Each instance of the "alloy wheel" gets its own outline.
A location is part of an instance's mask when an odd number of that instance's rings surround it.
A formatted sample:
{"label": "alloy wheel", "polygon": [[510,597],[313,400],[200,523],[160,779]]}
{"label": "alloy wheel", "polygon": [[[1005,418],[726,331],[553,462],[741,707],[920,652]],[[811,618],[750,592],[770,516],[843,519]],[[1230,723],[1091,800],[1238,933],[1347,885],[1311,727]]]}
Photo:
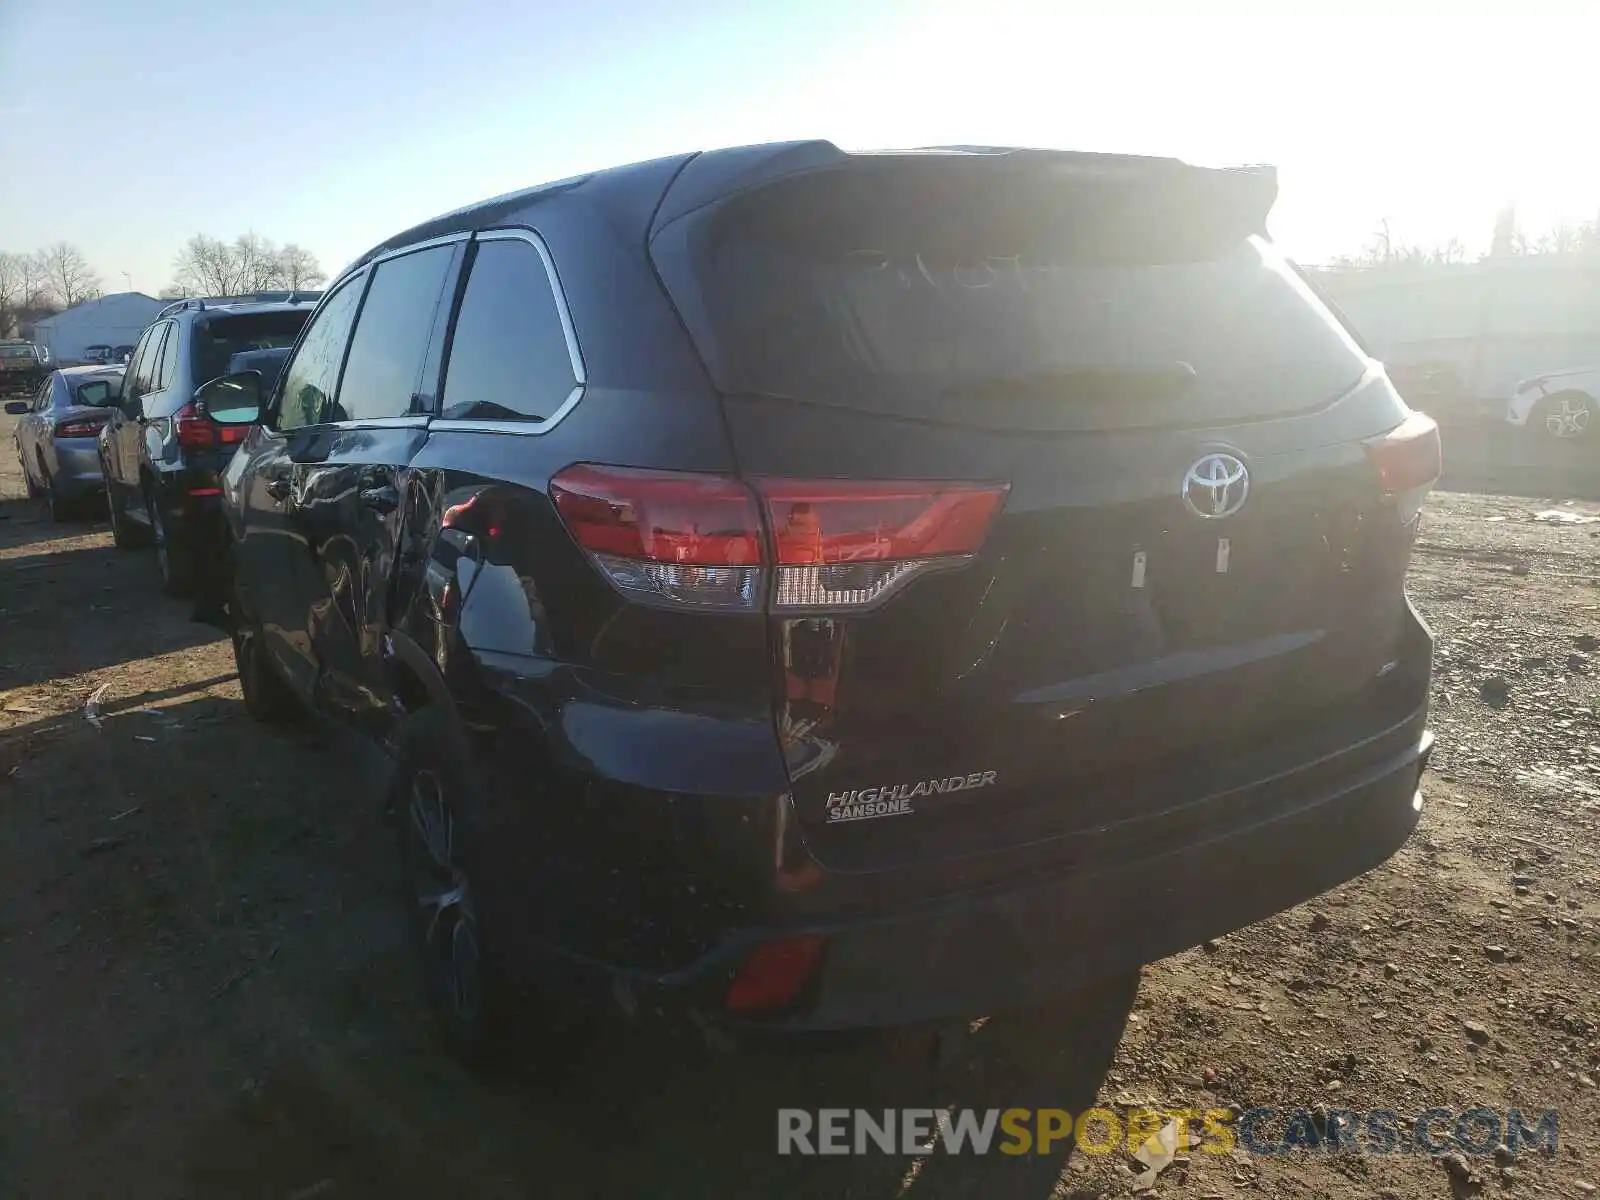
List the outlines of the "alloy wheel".
{"label": "alloy wheel", "polygon": [[455,822],[439,773],[425,767],[412,775],[405,814],[410,898],[414,901],[432,989],[441,1003],[449,1007],[457,1020],[467,1025],[477,1019],[481,1006],[481,967],[478,928],[469,883],[459,861]]}
{"label": "alloy wheel", "polygon": [[1548,432],[1558,439],[1571,439],[1581,436],[1587,431],[1591,421],[1591,411],[1586,398],[1580,396],[1564,395],[1547,407],[1545,413],[1545,425]]}

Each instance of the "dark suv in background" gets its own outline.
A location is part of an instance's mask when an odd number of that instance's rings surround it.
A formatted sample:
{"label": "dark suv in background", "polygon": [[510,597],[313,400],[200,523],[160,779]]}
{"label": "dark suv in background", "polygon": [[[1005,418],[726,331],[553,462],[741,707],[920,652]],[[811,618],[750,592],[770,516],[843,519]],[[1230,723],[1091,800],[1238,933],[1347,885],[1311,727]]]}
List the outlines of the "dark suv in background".
{"label": "dark suv in background", "polygon": [[153,541],[163,586],[173,595],[187,595],[205,566],[216,559],[222,547],[218,474],[246,432],[242,425],[217,423],[196,396],[197,388],[248,361],[270,363],[292,343],[322,293],[309,291],[271,299],[189,299],[169,305],[141,336],[124,375],[119,400],[101,434],[99,448],[113,535],[118,548]]}
{"label": "dark suv in background", "polygon": [[[1038,151],[965,149],[854,155],[820,142],[721,150],[601,171],[464,209],[394,237],[356,262],[321,301],[222,482],[235,556],[234,643],[247,706],[268,721],[315,707],[386,748],[414,921],[437,1013],[460,1049],[478,1051],[527,986],[584,985],[630,1012],[667,1008],[725,1028],[838,1028],[948,1017],[1052,998],[1282,910],[1380,864],[1406,840],[1421,812],[1431,638],[1402,589],[1422,500],[1440,472],[1440,440],[1262,233],[1277,187],[1271,170],[1210,171],[1169,160]],[[201,398],[251,421],[258,377],[245,372],[203,389]]]}

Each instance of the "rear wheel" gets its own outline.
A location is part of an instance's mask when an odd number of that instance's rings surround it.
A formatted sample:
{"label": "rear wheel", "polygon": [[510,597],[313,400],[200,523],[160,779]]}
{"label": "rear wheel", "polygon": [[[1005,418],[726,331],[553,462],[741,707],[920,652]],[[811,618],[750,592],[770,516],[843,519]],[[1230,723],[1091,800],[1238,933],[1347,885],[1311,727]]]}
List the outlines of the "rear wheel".
{"label": "rear wheel", "polygon": [[507,989],[486,948],[473,853],[474,778],[469,756],[441,709],[425,709],[406,720],[394,739],[400,752],[391,797],[398,835],[402,891],[427,1000],[438,1028],[453,1054],[473,1066],[485,1065],[491,1050],[504,1046]]}
{"label": "rear wheel", "polygon": [[128,549],[141,544],[147,537],[146,531],[132,522],[127,517],[123,500],[107,478],[105,485],[106,491],[106,504],[114,545],[120,549]]}
{"label": "rear wheel", "polygon": [[231,638],[245,706],[251,717],[260,723],[279,725],[297,721],[303,711],[292,689],[268,660],[259,627],[242,612],[235,592],[231,607],[234,617]]}
{"label": "rear wheel", "polygon": [[1579,391],[1567,391],[1554,394],[1542,400],[1535,411],[1534,422],[1547,436],[1564,441],[1578,440],[1587,436],[1594,421],[1596,401],[1587,394]]}
{"label": "rear wheel", "polygon": [[43,494],[41,489],[34,479],[28,465],[26,457],[19,452],[19,465],[22,472],[27,498],[32,499],[37,499]]}
{"label": "rear wheel", "polygon": [[43,481],[43,492],[51,520],[59,523],[67,520],[71,514],[71,505],[61,494],[52,476],[41,462],[39,468]]}
{"label": "rear wheel", "polygon": [[146,487],[146,507],[151,519],[152,540],[154,545],[158,570],[164,590],[173,597],[184,598],[190,594],[192,583],[187,547],[178,530],[172,524],[166,510],[159,504],[154,487]]}

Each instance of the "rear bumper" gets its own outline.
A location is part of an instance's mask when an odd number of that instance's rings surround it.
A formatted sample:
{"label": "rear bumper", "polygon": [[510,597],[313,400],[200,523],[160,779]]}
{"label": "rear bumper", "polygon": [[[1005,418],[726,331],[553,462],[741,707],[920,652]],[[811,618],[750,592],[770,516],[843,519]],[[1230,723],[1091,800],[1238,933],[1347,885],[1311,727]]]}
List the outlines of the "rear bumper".
{"label": "rear bumper", "polygon": [[814,1030],[896,1025],[988,1013],[1055,999],[1106,976],[1124,972],[1277,914],[1367,872],[1392,856],[1407,840],[1421,816],[1419,781],[1432,747],[1425,705],[1381,736],[1385,757],[1361,756],[1361,766],[1330,783],[1324,762],[1313,786],[1291,775],[1274,781],[1259,820],[1197,835],[1151,856],[1104,867],[1082,867],[1048,880],[954,896],[868,918],[771,929],[734,939],[687,970],[650,981],[617,980],[655,1004],[716,1013],[731,973],[757,943],[815,933],[827,939],[823,962],[796,1009],[771,1018],[722,1023],[767,1029]]}
{"label": "rear bumper", "polygon": [[56,438],[54,442],[56,466],[51,480],[60,495],[76,497],[98,494],[103,488],[101,465],[98,452],[98,439],[93,437]]}

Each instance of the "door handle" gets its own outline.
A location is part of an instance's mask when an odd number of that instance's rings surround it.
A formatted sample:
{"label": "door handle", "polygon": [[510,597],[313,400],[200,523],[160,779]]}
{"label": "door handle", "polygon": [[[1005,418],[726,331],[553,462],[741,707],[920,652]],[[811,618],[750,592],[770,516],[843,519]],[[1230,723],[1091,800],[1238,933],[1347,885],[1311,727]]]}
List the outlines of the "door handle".
{"label": "door handle", "polygon": [[387,515],[399,507],[399,497],[397,489],[391,485],[362,488],[359,493],[360,502],[365,506],[381,514]]}
{"label": "door handle", "polygon": [[290,485],[288,479],[281,477],[271,477],[264,483],[264,490],[269,497],[280,502],[288,498],[290,491]]}

